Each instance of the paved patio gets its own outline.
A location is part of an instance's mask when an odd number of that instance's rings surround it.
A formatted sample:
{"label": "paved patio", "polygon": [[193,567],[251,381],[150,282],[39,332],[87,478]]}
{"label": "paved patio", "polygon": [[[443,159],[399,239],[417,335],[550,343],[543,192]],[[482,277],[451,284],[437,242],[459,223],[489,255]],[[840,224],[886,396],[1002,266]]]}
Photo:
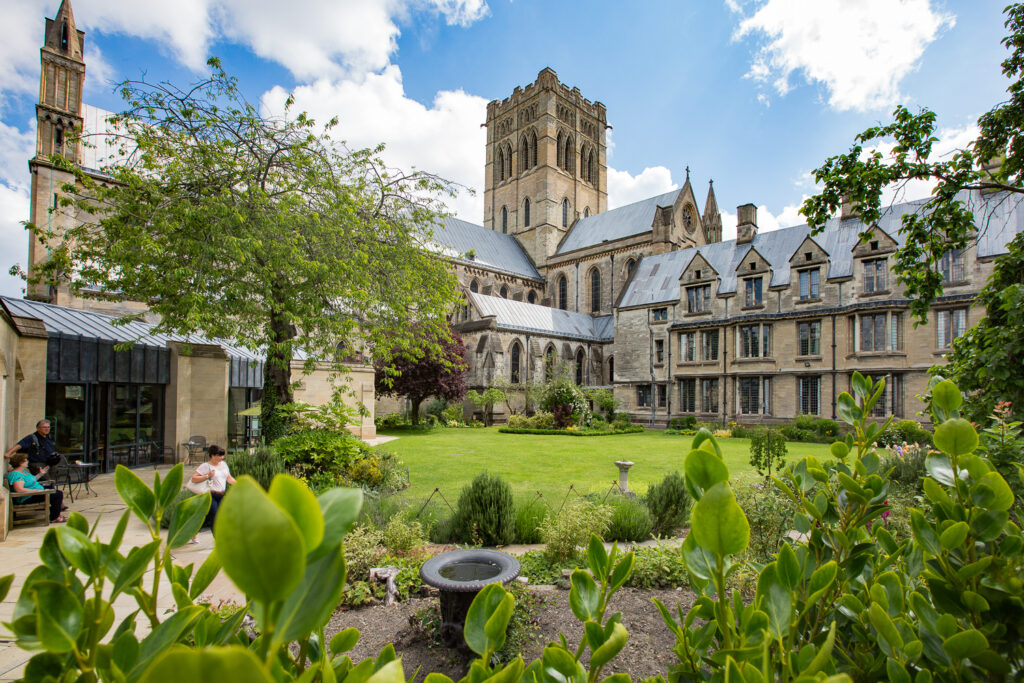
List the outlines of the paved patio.
{"label": "paved patio", "polygon": [[[40,563],[38,553],[47,526],[39,524],[15,527],[0,546],[0,577],[14,572],[15,578],[11,590],[0,606],[0,622],[9,621],[26,575]],[[73,503],[65,496],[70,512],[80,512],[91,524],[99,518],[97,532],[100,539],[109,540],[120,517],[126,508],[116,493],[113,474],[104,474],[95,478],[90,485],[98,495],[75,495]],[[0,681],[14,681],[21,677],[24,665],[33,654],[16,647],[8,630],[0,625]],[[171,553],[178,565],[200,564],[214,547],[210,530],[204,530],[199,535],[200,545],[185,545]],[[222,601],[244,602],[242,595],[222,572],[205,592],[203,599],[215,603]],[[129,521],[122,545],[122,553],[132,546],[148,543],[151,539],[148,529],[133,515]],[[135,599],[122,594],[114,603],[117,622],[136,608]],[[158,606],[168,609],[175,607],[169,584],[165,576],[161,576]],[[171,466],[162,466],[155,470],[151,468],[141,468],[134,471],[148,484],[152,484],[154,472],[158,470],[163,478]],[[140,619],[140,635],[148,630],[148,622]],[[144,580],[148,586],[152,581],[152,569]]]}

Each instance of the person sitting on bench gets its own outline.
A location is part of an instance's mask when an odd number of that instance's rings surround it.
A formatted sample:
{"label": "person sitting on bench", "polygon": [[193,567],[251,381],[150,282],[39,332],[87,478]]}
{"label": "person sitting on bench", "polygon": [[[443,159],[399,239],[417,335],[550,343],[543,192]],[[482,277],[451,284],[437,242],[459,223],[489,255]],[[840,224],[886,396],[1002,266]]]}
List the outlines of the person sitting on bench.
{"label": "person sitting on bench", "polygon": [[[28,470],[28,456],[24,453],[16,453],[9,457],[10,469],[7,475],[8,483],[13,493],[27,493],[37,490],[41,491],[46,489],[39,482]],[[68,521],[61,513],[63,506],[63,492],[58,489],[49,495],[49,521],[58,523]],[[40,502],[43,496],[12,496],[12,501],[15,505]],[[45,474],[49,468],[45,466],[41,469],[41,474]]]}
{"label": "person sitting on bench", "polygon": [[54,467],[59,461],[56,445],[50,435],[51,425],[47,419],[37,421],[36,431],[20,440],[5,453],[5,457],[9,458],[15,453],[19,451],[26,453],[28,457],[29,471],[33,474],[38,475],[43,467]]}

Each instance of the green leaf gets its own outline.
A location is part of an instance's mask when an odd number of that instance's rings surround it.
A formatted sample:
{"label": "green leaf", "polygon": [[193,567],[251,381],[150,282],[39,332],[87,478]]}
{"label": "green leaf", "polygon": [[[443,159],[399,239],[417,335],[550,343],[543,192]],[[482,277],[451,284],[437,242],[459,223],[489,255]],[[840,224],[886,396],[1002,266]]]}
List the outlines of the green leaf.
{"label": "green leaf", "polygon": [[571,574],[571,586],[569,598],[569,604],[574,614],[580,621],[597,620],[600,597],[600,591],[593,577],[584,570],[578,569]]}
{"label": "green leaf", "polygon": [[831,455],[837,459],[841,460],[849,455],[849,450],[845,444],[839,440],[830,445],[829,450]]}
{"label": "green leaf", "polygon": [[115,487],[119,495],[133,513],[148,525],[154,511],[156,500],[152,491],[135,472],[122,465],[118,465],[115,471]]}
{"label": "green leaf", "polygon": [[955,661],[975,656],[988,648],[988,641],[982,633],[975,629],[969,629],[952,635],[944,640],[942,646],[944,651]]}
{"label": "green leaf", "polygon": [[703,493],[716,484],[722,482],[727,482],[729,476],[728,469],[720,457],[701,449],[690,451],[684,459],[684,469],[685,479],[692,493],[696,493],[695,498],[699,500]]}
{"label": "green leaf", "polygon": [[628,633],[624,626],[620,623],[615,623],[613,627],[610,635],[601,646],[592,652],[590,660],[590,666],[592,670],[598,669],[604,666],[618,655],[628,640]]}
{"label": "green leaf", "polygon": [[87,520],[78,512],[72,512],[69,516],[65,526],[75,530],[86,536],[89,536],[89,525]]}
{"label": "green leaf", "polygon": [[961,521],[952,525],[942,532],[940,539],[941,546],[946,550],[950,550],[960,547],[966,538],[969,531],[969,528],[966,522]]}
{"label": "green leaf", "polygon": [[324,537],[324,521],[323,514],[317,499],[310,489],[301,481],[288,475],[278,474],[272,481],[268,494],[270,498],[289,514],[302,534],[307,552],[317,549]]}
{"label": "green leaf", "polygon": [[11,574],[0,577],[0,603],[5,600],[10,588],[13,583],[14,575]]}
{"label": "green leaf", "polygon": [[912,679],[904,666],[890,657],[886,661],[886,670],[889,683],[912,683]]}
{"label": "green leaf", "polygon": [[36,632],[40,642],[47,651],[58,653],[71,652],[81,631],[83,621],[83,609],[76,595],[65,586],[59,583],[50,581],[39,581],[31,587],[36,616]]}
{"label": "green leaf", "polygon": [[179,463],[171,468],[162,484],[158,504],[159,509],[166,510],[176,499],[182,487],[183,481],[183,463]]}
{"label": "green leaf", "polygon": [[187,498],[177,505],[172,515],[167,537],[167,545],[172,549],[180,547],[189,541],[200,530],[212,503],[211,495],[208,493]]}
{"label": "green leaf", "polygon": [[615,592],[624,585],[631,575],[635,564],[635,556],[633,552],[629,552],[624,555],[616,564],[609,579],[610,591]]}
{"label": "green leaf", "polygon": [[595,577],[601,580],[607,578],[610,570],[608,566],[608,555],[600,538],[597,534],[591,534],[589,541],[587,555],[588,566]]}
{"label": "green leaf", "polygon": [[985,542],[993,541],[1001,536],[1008,522],[1009,516],[1007,511],[988,510],[976,516],[970,523],[971,529],[975,537],[979,540]]}
{"label": "green leaf", "polygon": [[863,412],[854,399],[848,392],[842,392],[837,399],[836,410],[838,417],[845,423],[852,426],[858,424],[863,416]]}
{"label": "green leaf", "polygon": [[885,640],[893,651],[902,649],[904,642],[897,628],[884,609],[876,603],[872,603],[868,609],[869,619],[879,636]]}
{"label": "green leaf", "polygon": [[789,588],[778,577],[777,561],[769,564],[762,570],[758,579],[756,599],[758,607],[767,614],[769,622],[769,630],[775,638],[782,638],[788,634],[792,621],[792,595]]}
{"label": "green leaf", "polygon": [[165,652],[191,630],[198,619],[208,612],[207,607],[197,606],[191,606],[177,612],[161,623],[143,639],[140,645],[139,656],[134,668],[128,675],[128,679],[134,679],[141,675],[159,655]]}
{"label": "green leaf", "polygon": [[686,536],[682,545],[682,553],[684,562],[688,570],[698,578],[706,580],[710,580],[714,573],[713,567],[715,562],[713,557],[703,548],[699,546],[692,532]]}
{"label": "green leaf", "polygon": [[556,681],[560,683],[585,683],[587,679],[587,672],[571,653],[561,646],[552,644],[547,646],[543,651],[541,661],[547,681]]}
{"label": "green leaf", "polygon": [[691,533],[699,545],[717,555],[722,556],[739,553],[746,549],[750,536],[749,524],[733,493],[726,482],[720,481],[707,490],[704,495],[695,505],[691,521]]}
{"label": "green leaf", "polygon": [[127,588],[134,586],[142,578],[154,556],[159,550],[162,541],[158,539],[148,544],[132,548],[117,574],[111,594],[111,600]]}
{"label": "green leaf", "polygon": [[134,667],[139,655],[139,644],[133,633],[127,632],[121,634],[114,640],[111,656],[113,663],[123,672],[129,671]]}
{"label": "green leaf", "polygon": [[958,456],[965,455],[973,452],[978,444],[978,435],[973,425],[967,420],[960,418],[955,418],[946,421],[937,427],[933,436],[933,441],[936,447],[947,454]]}
{"label": "green leaf", "polygon": [[947,456],[939,454],[931,454],[926,457],[925,464],[926,470],[931,477],[941,484],[948,486],[954,485],[955,478],[950,460]]}
{"label": "green leaf", "polygon": [[911,526],[914,539],[925,552],[933,556],[937,556],[941,554],[941,547],[939,539],[934,530],[926,520],[920,510],[915,509],[911,511]]}
{"label": "green leaf", "polygon": [[322,557],[310,563],[306,568],[305,575],[298,588],[288,596],[278,618],[275,634],[275,642],[288,642],[300,640],[325,624],[339,603],[345,587],[346,565],[340,546],[337,552]]}
{"label": "green leaf", "polygon": [[776,573],[778,577],[787,588],[791,591],[795,590],[803,577],[803,573],[796,555],[791,546],[787,543],[783,543],[777,555],[776,564]]}
{"label": "green leaf", "polygon": [[360,633],[358,629],[350,627],[333,636],[329,644],[330,653],[334,656],[347,652],[354,648],[360,637]]}
{"label": "green leaf", "polygon": [[834,645],[836,629],[836,622],[833,621],[830,626],[828,635],[825,641],[818,650],[814,657],[802,671],[800,676],[811,676],[822,670],[830,660],[831,655]]}
{"label": "green leaf", "polygon": [[255,683],[273,683],[273,679],[264,669],[260,661],[253,652],[240,646],[212,647],[200,649],[192,649],[176,645],[154,660],[152,664],[141,677],[141,683],[181,683],[185,681],[192,683],[221,683],[234,680]]}
{"label": "green leaf", "polygon": [[1014,494],[1005,480],[999,472],[991,471],[981,476],[976,484],[982,486],[986,486],[992,490],[992,498],[986,506],[991,510],[1001,511],[1010,509],[1014,501]]}
{"label": "green leaf", "polygon": [[367,683],[405,683],[404,671],[401,665],[401,661],[396,659],[386,664],[375,672],[367,681]]}
{"label": "green leaf", "polygon": [[239,589],[256,601],[268,603],[284,599],[292,593],[302,580],[305,570],[305,548],[301,534],[291,517],[271,500],[255,480],[248,476],[242,476],[223,498],[215,523],[216,549],[225,572]]}
{"label": "green leaf", "polygon": [[320,545],[312,555],[311,559],[315,559],[340,547],[342,540],[354,524],[360,513],[362,502],[362,491],[358,489],[335,488],[322,493],[318,498],[324,521],[323,539]]}
{"label": "green leaf", "polygon": [[489,652],[493,652],[495,648],[489,648],[491,644],[488,637],[487,625],[489,620],[499,609],[506,597],[512,598],[500,584],[494,583],[485,586],[475,597],[468,610],[464,627],[464,636],[467,644],[476,654],[483,656]]}
{"label": "green leaf", "polygon": [[93,577],[97,575],[100,565],[97,546],[82,532],[74,528],[66,526],[56,528],[56,536],[61,552],[71,565],[88,576]]}
{"label": "green leaf", "polygon": [[514,612],[514,597],[506,591],[504,596],[486,622],[484,628],[488,641],[488,647],[491,652],[495,652],[501,649],[505,643],[508,625]]}
{"label": "green leaf", "polygon": [[215,548],[207,557],[200,566],[195,575],[189,588],[189,595],[194,601],[210,585],[220,571],[222,567]]}
{"label": "green leaf", "polygon": [[933,386],[932,393],[932,404],[943,410],[948,414],[958,409],[962,403],[963,399],[962,395],[954,382],[948,380],[944,380]]}

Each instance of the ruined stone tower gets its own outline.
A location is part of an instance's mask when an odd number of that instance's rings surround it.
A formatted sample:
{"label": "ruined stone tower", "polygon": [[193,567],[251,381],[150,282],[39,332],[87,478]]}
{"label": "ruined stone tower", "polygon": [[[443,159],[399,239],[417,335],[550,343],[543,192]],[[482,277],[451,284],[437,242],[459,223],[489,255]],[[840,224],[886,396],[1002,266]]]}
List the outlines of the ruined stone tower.
{"label": "ruined stone tower", "polygon": [[517,86],[511,96],[488,103],[484,206],[484,225],[493,230],[515,235],[538,267],[543,267],[576,219],[605,211],[607,205],[606,110],[603,104],[585,99],[578,89],[561,84],[552,68],[544,68],[535,82],[523,88]]}

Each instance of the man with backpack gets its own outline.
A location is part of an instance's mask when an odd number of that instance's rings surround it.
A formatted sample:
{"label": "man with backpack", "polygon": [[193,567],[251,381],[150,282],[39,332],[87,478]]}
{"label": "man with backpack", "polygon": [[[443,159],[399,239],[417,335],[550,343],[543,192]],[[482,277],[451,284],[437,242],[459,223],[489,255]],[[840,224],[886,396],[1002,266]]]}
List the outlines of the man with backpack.
{"label": "man with backpack", "polygon": [[15,453],[21,451],[27,453],[30,470],[36,474],[41,468],[55,466],[59,461],[56,446],[50,435],[51,426],[49,420],[43,419],[36,423],[36,431],[20,440],[5,453],[5,457],[8,458]]}

